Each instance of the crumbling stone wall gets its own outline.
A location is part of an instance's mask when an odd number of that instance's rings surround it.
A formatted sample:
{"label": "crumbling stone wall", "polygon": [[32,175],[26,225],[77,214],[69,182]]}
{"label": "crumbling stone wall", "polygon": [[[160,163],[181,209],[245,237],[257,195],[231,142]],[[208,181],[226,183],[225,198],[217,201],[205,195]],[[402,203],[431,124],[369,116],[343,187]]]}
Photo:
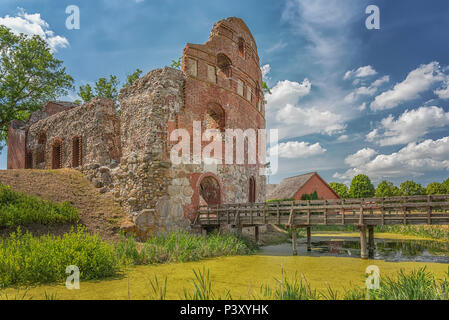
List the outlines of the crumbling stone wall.
{"label": "crumbling stone wall", "polygon": [[73,146],[74,138],[78,137],[81,144],[79,152],[81,156],[81,163],[84,165],[107,165],[114,161],[118,163],[120,159],[121,152],[120,139],[120,120],[117,114],[114,103],[108,99],[95,99],[81,106],[57,113],[51,116],[38,121],[29,127],[27,134],[26,147],[27,153],[32,155],[33,163],[32,167],[38,169],[52,169],[54,164],[54,146],[59,142],[61,147],[60,156],[61,167],[69,168],[73,167]]}

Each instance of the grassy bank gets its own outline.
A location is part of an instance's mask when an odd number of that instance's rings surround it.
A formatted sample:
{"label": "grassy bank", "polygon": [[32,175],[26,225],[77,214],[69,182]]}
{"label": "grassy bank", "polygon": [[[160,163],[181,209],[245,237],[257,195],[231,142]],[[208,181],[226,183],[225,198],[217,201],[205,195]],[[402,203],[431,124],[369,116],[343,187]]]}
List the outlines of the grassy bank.
{"label": "grassy bank", "polygon": [[256,248],[244,238],[233,235],[228,235],[212,234],[206,237],[182,232],[175,232],[168,234],[162,234],[151,238],[143,244],[139,244],[132,238],[122,238],[117,248],[118,255],[125,264],[142,265],[152,264],[173,263],[196,261],[207,258],[212,258],[221,256],[244,255],[254,252]]}
{"label": "grassy bank", "polygon": [[74,223],[78,221],[78,214],[77,209],[71,206],[67,201],[60,204],[49,201],[43,200],[37,197],[15,192],[8,186],[0,185],[0,227],[13,228],[19,226],[26,226],[32,224],[40,224],[45,225],[63,223]]}
{"label": "grassy bank", "polygon": [[57,282],[65,280],[67,276],[66,271],[67,266],[76,265],[80,270],[80,280],[102,279],[116,275],[128,265],[140,265],[195,261],[202,259],[221,256],[242,255],[252,253],[254,248],[244,240],[232,235],[213,235],[206,237],[181,232],[157,236],[150,239],[145,243],[138,243],[132,238],[122,237],[121,241],[114,245],[101,241],[98,235],[91,236],[83,227],[77,231],[73,231],[61,237],[45,236],[40,238],[34,237],[28,233],[23,234],[19,231],[13,234],[8,238],[0,241],[0,287],[6,287],[16,285],[28,285]]}

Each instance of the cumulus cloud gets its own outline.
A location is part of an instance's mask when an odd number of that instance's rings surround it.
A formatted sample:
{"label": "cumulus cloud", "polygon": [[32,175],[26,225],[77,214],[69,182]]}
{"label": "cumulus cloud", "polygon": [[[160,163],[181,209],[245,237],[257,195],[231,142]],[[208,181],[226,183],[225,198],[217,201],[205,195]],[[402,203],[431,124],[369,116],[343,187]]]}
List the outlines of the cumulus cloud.
{"label": "cumulus cloud", "polygon": [[[427,140],[420,143],[412,142],[397,152],[389,154],[379,154],[375,155],[371,149],[364,149],[359,151],[355,154],[348,157],[347,160],[354,166],[343,173],[335,173],[332,177],[345,181],[350,181],[355,175],[362,174],[366,174],[376,181],[387,178],[409,178],[412,176],[418,177],[423,175],[427,172],[443,170],[449,170],[449,141],[449,136],[438,140]],[[365,159],[362,155],[366,155]]]}
{"label": "cumulus cloud", "polygon": [[299,158],[307,158],[318,155],[324,154],[327,150],[322,147],[319,143],[311,144],[306,142],[290,141],[291,142],[281,143],[276,147],[270,149],[270,155],[276,155],[276,149],[277,151],[277,155],[282,158],[292,159]]}
{"label": "cumulus cloud", "polygon": [[405,102],[411,101],[420,97],[420,94],[427,91],[435,85],[445,79],[445,77],[438,62],[432,62],[426,65],[422,65],[409,73],[405,80],[395,85],[393,89],[387,91],[377,96],[371,104],[371,109],[374,111],[394,108]]}
{"label": "cumulus cloud", "polygon": [[297,137],[308,134],[317,133],[333,134],[342,130],[345,128],[344,122],[342,116],[328,110],[324,110],[313,107],[303,107],[299,105],[299,100],[311,93],[312,83],[306,78],[302,83],[285,80],[278,82],[271,90],[271,94],[266,94],[267,104],[266,110],[267,114],[267,119],[270,119],[270,127],[280,129],[280,138],[293,137]]}
{"label": "cumulus cloud", "polygon": [[370,148],[365,148],[360,150],[356,153],[347,157],[345,160],[345,163],[351,166],[356,167],[362,165],[372,158],[372,157],[376,155],[377,153],[376,151]]}
{"label": "cumulus cloud", "polygon": [[40,13],[28,14],[20,7],[17,16],[11,16],[7,15],[3,17],[0,17],[0,25],[3,25],[11,29],[14,33],[18,34],[22,33],[28,35],[37,35],[46,41],[53,52],[55,52],[60,48],[64,48],[69,45],[69,41],[64,37],[57,35],[51,30],[49,25],[46,21],[42,19]]}
{"label": "cumulus cloud", "polygon": [[440,99],[449,99],[449,76],[444,83],[444,86],[434,92]]}
{"label": "cumulus cloud", "polygon": [[368,65],[369,66],[364,66],[357,69],[347,71],[344,76],[343,79],[346,80],[353,78],[363,78],[376,75],[378,73],[377,72],[372,66]]}
{"label": "cumulus cloud", "polygon": [[433,128],[440,128],[449,125],[449,112],[445,112],[442,108],[434,106],[425,106],[412,110],[407,110],[396,119],[392,114],[382,120],[379,127],[370,132],[366,137],[367,141],[375,142],[381,146],[387,146],[405,144],[415,141],[424,136]]}

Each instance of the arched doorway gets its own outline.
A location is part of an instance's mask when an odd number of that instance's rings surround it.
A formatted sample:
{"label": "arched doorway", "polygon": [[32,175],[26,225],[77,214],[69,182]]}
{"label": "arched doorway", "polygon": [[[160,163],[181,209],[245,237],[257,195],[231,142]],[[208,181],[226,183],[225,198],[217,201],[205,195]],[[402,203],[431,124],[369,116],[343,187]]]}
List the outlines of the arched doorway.
{"label": "arched doorway", "polygon": [[249,182],[249,193],[248,202],[251,203],[255,203],[256,201],[256,183],[254,177],[250,177]]}
{"label": "arched doorway", "polygon": [[215,178],[211,176],[208,176],[201,180],[199,194],[200,192],[200,204],[203,205],[217,205],[221,204],[221,193],[220,186],[218,182]]}
{"label": "arched doorway", "polygon": [[62,168],[62,142],[60,139],[56,139],[52,147],[52,169],[58,169]]}

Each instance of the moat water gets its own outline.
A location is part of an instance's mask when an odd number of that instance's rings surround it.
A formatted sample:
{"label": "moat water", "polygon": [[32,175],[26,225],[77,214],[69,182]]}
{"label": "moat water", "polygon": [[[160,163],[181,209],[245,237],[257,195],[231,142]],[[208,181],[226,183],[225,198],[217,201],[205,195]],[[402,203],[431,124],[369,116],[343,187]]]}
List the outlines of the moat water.
{"label": "moat water", "polygon": [[[379,260],[383,260],[389,262],[421,262],[444,263],[449,264],[449,242],[426,240],[392,239],[375,239],[375,248],[369,252],[370,259]],[[319,256],[347,257],[360,257],[361,251],[359,238],[353,237],[344,237],[340,238],[330,237],[312,237],[312,251],[308,253],[305,239],[299,239],[297,247],[299,256],[321,257]],[[262,247],[261,254],[265,255],[280,256],[292,254],[292,247],[291,243],[284,243],[284,244]]]}
{"label": "moat water", "polygon": [[[401,270],[410,271],[423,268],[441,278],[446,277],[449,265],[449,245],[447,241],[420,240],[400,235],[384,235],[375,240],[376,247],[372,259],[364,260],[360,259],[360,245],[356,234],[313,236],[313,252],[307,252],[305,239],[299,239],[298,244],[299,256],[292,256],[291,242],[263,248],[255,255],[245,256],[222,257],[195,262],[161,265],[131,267],[121,275],[115,278],[98,281],[81,281],[80,290],[67,290],[63,284],[46,285],[28,288],[27,294],[34,299],[44,299],[46,295],[55,295],[56,299],[149,299],[151,295],[150,281],[157,277],[161,281],[167,278],[167,299],[183,299],[185,290],[192,290],[193,270],[209,270],[214,292],[223,297],[229,289],[233,299],[254,299],[260,292],[262,287],[267,284],[274,288],[277,284],[276,279],[280,279],[283,274],[291,277],[296,274],[304,276],[313,288],[326,291],[329,286],[336,290],[344,290],[355,286],[364,287],[367,266],[376,265],[379,269],[382,275],[393,275]],[[13,296],[17,289],[6,289],[7,293]]]}

